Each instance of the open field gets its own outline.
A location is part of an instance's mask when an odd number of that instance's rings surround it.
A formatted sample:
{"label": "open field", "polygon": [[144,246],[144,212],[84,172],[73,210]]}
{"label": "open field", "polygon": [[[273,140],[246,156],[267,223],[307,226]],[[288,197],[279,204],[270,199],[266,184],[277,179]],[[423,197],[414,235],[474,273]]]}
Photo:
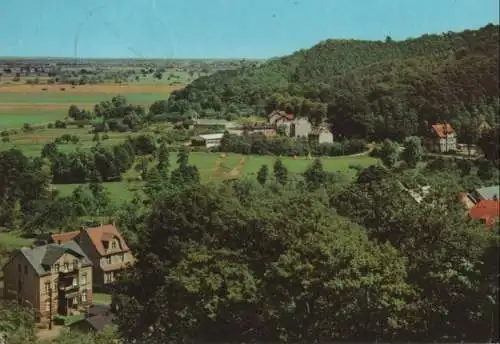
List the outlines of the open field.
{"label": "open field", "polygon": [[[202,182],[219,181],[230,175],[234,177],[242,177],[256,174],[262,165],[267,164],[271,173],[276,157],[272,156],[259,156],[255,155],[247,156],[232,153],[228,154],[226,158],[220,159],[220,153],[191,152],[189,160],[190,164],[196,165],[199,171]],[[355,165],[368,166],[376,163],[377,159],[364,155],[361,156],[325,157],[321,159],[325,170],[329,172],[339,172],[345,175],[349,179],[354,177],[355,171],[348,166]],[[124,176],[124,180],[120,182],[103,183],[111,199],[116,202],[128,201],[133,197],[134,193],[142,188],[142,182],[130,181],[127,178],[139,176],[138,172],[131,170]],[[290,173],[303,173],[312,162],[304,157],[300,157],[296,160],[290,157],[280,157]],[[53,186],[64,195],[70,195],[75,188],[81,184],[60,184]],[[178,157],[172,153],[170,161],[175,162]]]}
{"label": "open field", "polygon": [[[0,93],[18,93],[22,94],[33,93],[61,93],[66,94],[71,93],[90,93],[113,94],[145,93],[158,93],[160,92],[169,93],[183,86],[174,86],[162,84],[107,84],[85,85],[79,85],[75,86],[69,85],[35,85],[21,84],[19,85],[4,85],[0,86]],[[44,87],[47,91],[41,91]],[[59,89],[65,88],[64,92]]]}
{"label": "open field", "polygon": [[5,106],[11,104],[4,104],[0,103],[0,130],[8,128],[21,128],[24,123],[39,124],[61,120],[67,115],[68,107],[64,104],[60,104],[61,106],[53,108],[51,107],[36,107],[36,105],[26,104],[26,107],[22,106],[17,107],[15,104],[12,106]]}
{"label": "open field", "polygon": [[0,232],[0,247],[10,251],[11,250],[19,248],[24,246],[28,246],[32,244],[33,240],[34,239],[25,238],[21,236],[19,232],[11,231],[13,232]]}
{"label": "open field", "polygon": [[[39,156],[45,144],[53,142],[56,138],[65,134],[74,135],[78,136],[80,140],[78,144],[62,144],[58,145],[58,149],[63,152],[69,152],[78,148],[83,149],[88,148],[96,144],[92,140],[95,134],[89,133],[89,129],[81,128],[68,128],[66,129],[45,129],[31,133],[22,133],[15,135],[11,135],[9,143],[0,142],[0,150],[5,150],[13,148],[21,150],[25,155],[30,157]],[[107,134],[109,138],[101,141],[103,145],[114,145],[123,141],[129,136],[133,136],[138,134],[129,132],[125,133],[111,132]]]}
{"label": "open field", "polygon": [[182,88],[182,85],[173,86],[159,83],[155,84],[145,84],[118,84],[80,85],[76,86],[66,85],[29,85],[25,84],[15,85],[0,85],[0,129],[21,127],[25,123],[40,124],[62,119],[66,116],[69,106],[73,104],[85,109],[92,109],[94,105],[101,101],[108,100],[117,95],[124,95],[130,103],[147,107],[155,101],[161,99],[167,99],[169,94],[174,90]]}

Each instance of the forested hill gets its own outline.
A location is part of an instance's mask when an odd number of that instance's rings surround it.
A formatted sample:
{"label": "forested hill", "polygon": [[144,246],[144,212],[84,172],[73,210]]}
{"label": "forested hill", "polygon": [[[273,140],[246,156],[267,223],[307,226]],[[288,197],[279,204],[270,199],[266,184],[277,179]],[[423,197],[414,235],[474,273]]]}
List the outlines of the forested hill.
{"label": "forested hill", "polygon": [[333,130],[347,136],[362,136],[376,139],[387,137],[395,139],[425,131],[431,122],[447,120],[459,127],[466,128],[468,119],[485,120],[493,126],[498,105],[498,94],[499,25],[490,24],[480,29],[446,33],[439,35],[424,35],[418,38],[395,42],[388,37],[385,41],[326,40],[309,49],[299,51],[291,55],[262,64],[235,70],[218,72],[210,76],[199,78],[183,89],[172,94],[169,101],[171,112],[185,112],[190,109],[207,113],[223,113],[227,115],[263,114],[275,108],[279,108],[306,115],[317,121],[326,118],[334,125]]}

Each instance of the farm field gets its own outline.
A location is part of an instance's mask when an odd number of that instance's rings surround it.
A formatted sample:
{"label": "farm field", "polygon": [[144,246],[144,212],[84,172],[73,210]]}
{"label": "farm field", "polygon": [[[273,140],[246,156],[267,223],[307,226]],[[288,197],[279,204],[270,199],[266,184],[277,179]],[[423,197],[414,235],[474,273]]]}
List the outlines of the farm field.
{"label": "farm field", "polygon": [[182,87],[182,85],[173,86],[164,84],[138,84],[118,85],[114,84],[104,85],[80,85],[73,87],[69,85],[24,85],[6,85],[0,86],[0,129],[11,128],[18,128],[25,123],[34,124],[40,124],[64,118],[70,105],[74,104],[85,109],[91,109],[97,103],[104,100],[110,100],[114,95],[124,95],[130,103],[142,105],[147,107],[155,101],[161,99],[166,99],[171,92]]}
{"label": "farm field", "polygon": [[[92,141],[94,134],[89,133],[89,129],[81,128],[68,128],[66,129],[45,129],[30,133],[22,133],[14,135],[11,135],[9,143],[0,142],[0,150],[5,150],[13,148],[21,150],[25,155],[30,157],[39,156],[44,145],[52,142],[58,137],[65,134],[76,135],[81,140],[76,144],[71,143],[58,145],[58,149],[63,152],[67,152],[72,151],[78,148],[83,149],[93,146],[96,143]],[[101,141],[103,145],[114,145],[119,143],[126,139],[129,136],[138,135],[134,133],[123,133],[111,132],[107,134],[109,138]]]}
{"label": "farm field", "polygon": [[[196,165],[199,171],[202,182],[216,182],[224,179],[231,174],[234,177],[241,177],[256,174],[262,165],[267,164],[271,173],[276,157],[272,156],[262,156],[252,155],[248,156],[230,153],[225,158],[221,158],[220,153],[191,152],[189,158],[190,164]],[[363,155],[361,156],[325,157],[321,159],[325,170],[329,172],[339,172],[346,175],[347,178],[353,178],[356,172],[348,166],[353,165],[369,166],[376,163],[378,159]],[[142,182],[131,181],[127,179],[139,176],[138,172],[131,170],[124,176],[124,180],[120,182],[103,183],[112,200],[118,203],[130,200],[133,196],[135,191],[141,190]],[[300,157],[296,160],[290,157],[280,157],[290,173],[303,173],[312,162],[304,157]],[[80,184],[53,185],[60,191],[62,195],[70,195],[75,188]],[[176,154],[171,154],[170,160],[174,165],[177,158]]]}

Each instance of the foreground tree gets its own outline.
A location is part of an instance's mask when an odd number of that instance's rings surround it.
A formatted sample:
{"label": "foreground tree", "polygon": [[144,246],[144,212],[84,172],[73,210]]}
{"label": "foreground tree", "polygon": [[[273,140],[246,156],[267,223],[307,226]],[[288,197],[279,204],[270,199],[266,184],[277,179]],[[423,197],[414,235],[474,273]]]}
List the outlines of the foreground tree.
{"label": "foreground tree", "polygon": [[154,205],[147,231],[141,232],[136,251],[138,263],[124,279],[116,298],[121,307],[118,322],[121,333],[127,338],[166,343],[192,341],[321,341],[337,339],[387,338],[390,334],[399,333],[404,325],[404,315],[410,313],[405,301],[411,293],[411,287],[404,282],[406,274],[404,261],[394,248],[370,242],[362,229],[346,220],[339,218],[329,209],[325,200],[313,194],[283,189],[279,194],[267,188],[256,188],[246,182],[236,182],[228,185],[216,186],[192,185],[165,196]]}
{"label": "foreground tree", "polygon": [[457,340],[488,341],[491,332],[498,332],[498,325],[492,322],[492,311],[494,304],[497,308],[498,282],[492,283],[493,274],[484,272],[485,254],[493,248],[492,244],[499,238],[493,234],[485,231],[483,226],[470,222],[467,218],[462,205],[456,201],[456,187],[445,188],[434,186],[433,192],[418,203],[407,193],[403,191],[401,185],[394,175],[387,174],[367,183],[359,182],[346,188],[333,202],[340,215],[348,216],[367,229],[370,237],[379,242],[387,242],[397,247],[407,262],[407,283],[414,287],[415,294],[411,299],[412,307],[416,312],[406,319],[414,324],[407,328],[404,338],[415,341],[440,340]]}
{"label": "foreground tree", "polygon": [[34,312],[26,305],[21,305],[14,301],[9,301],[0,299],[0,342],[2,339],[8,344],[26,344],[35,343],[36,339],[34,325]]}

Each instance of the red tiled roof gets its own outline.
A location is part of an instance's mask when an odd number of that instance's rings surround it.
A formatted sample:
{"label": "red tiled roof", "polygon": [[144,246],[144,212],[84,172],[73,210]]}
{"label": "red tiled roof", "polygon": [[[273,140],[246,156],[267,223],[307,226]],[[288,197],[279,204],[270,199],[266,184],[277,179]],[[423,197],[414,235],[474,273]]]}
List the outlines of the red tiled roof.
{"label": "red tiled roof", "polygon": [[81,232],[77,231],[72,231],[74,232],[68,232],[64,233],[54,234],[51,235],[51,239],[56,243],[61,243],[61,244],[72,240],[76,238],[76,236]]}
{"label": "red tiled roof", "polygon": [[451,134],[455,132],[454,131],[453,127],[449,124],[448,123],[446,124],[438,124],[432,125],[433,131],[441,138],[446,138],[447,134]]}
{"label": "red tiled roof", "polygon": [[491,228],[498,219],[500,211],[500,201],[490,200],[480,200],[474,207],[470,209],[469,214],[472,219],[485,221],[488,228]]}
{"label": "red tiled roof", "polygon": [[107,241],[115,237],[120,241],[121,251],[129,251],[129,248],[121,235],[118,231],[115,226],[111,225],[104,225],[100,227],[88,228],[85,230],[88,234],[92,242],[99,254],[103,255],[107,254],[102,241]]}
{"label": "red tiled roof", "polygon": [[286,113],[285,111],[275,110],[268,116],[270,117],[274,115],[278,115],[282,118],[286,118],[288,120],[292,120],[294,119],[294,115],[290,113]]}

